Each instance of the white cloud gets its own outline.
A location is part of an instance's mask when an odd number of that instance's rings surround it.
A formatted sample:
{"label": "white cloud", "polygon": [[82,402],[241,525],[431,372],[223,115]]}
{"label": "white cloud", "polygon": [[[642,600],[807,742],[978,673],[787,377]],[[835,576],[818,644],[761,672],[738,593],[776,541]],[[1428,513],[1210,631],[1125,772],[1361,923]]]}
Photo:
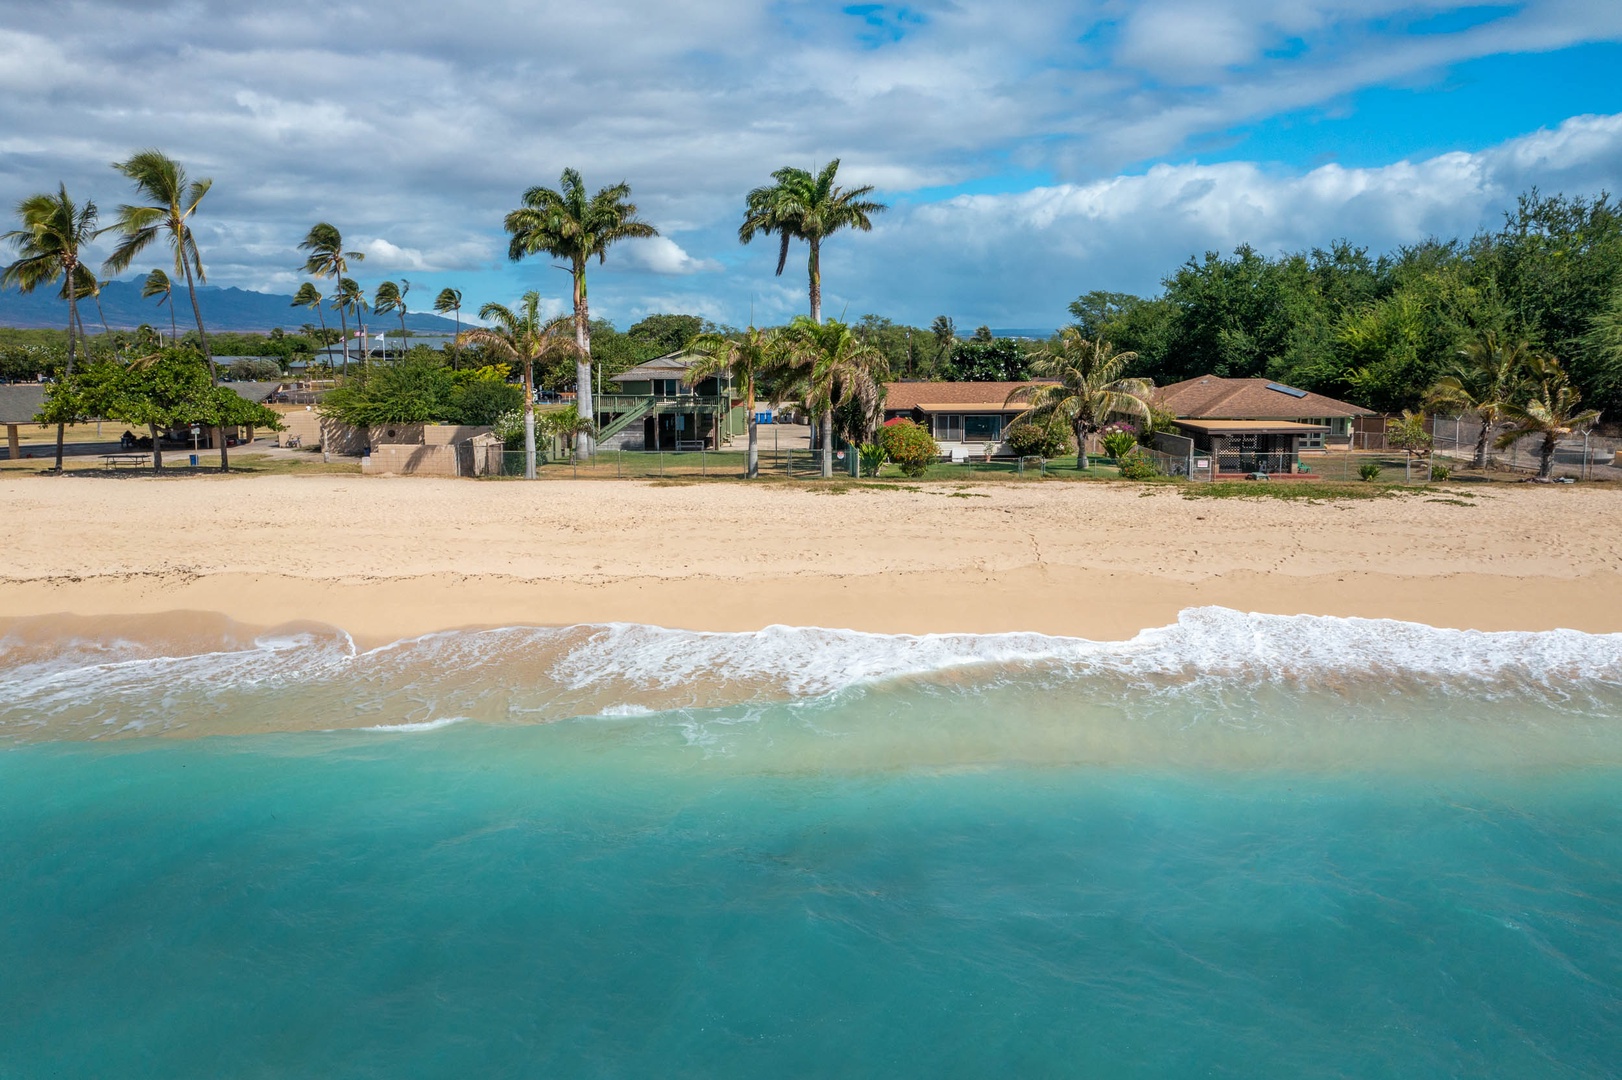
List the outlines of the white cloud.
{"label": "white cloud", "polygon": [[667,237],[662,236],[654,238],[627,242],[622,247],[624,260],[629,265],[652,273],[664,275],[686,275],[723,269],[721,264],[714,259],[696,259],[675,242]]}

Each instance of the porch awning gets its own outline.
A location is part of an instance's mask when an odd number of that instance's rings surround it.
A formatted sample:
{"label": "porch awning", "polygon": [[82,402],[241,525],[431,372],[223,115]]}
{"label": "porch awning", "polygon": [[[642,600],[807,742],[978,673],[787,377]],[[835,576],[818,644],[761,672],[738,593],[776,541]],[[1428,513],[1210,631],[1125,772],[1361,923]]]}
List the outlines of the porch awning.
{"label": "porch awning", "polygon": [[1174,423],[1177,427],[1202,434],[1307,434],[1330,431],[1330,427],[1291,421],[1263,420],[1195,420],[1175,419]]}

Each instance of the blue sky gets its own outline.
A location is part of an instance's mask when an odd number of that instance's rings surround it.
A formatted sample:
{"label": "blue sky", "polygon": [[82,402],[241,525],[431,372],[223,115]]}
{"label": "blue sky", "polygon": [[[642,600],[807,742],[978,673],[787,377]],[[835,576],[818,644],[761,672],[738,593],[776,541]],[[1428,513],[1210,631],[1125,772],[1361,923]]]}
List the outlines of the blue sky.
{"label": "blue sky", "polygon": [[1381,0],[1080,0],[1022,3],[940,0],[904,5],[716,0],[677,7],[659,0],[617,0],[592,5],[483,0],[448,6],[401,0],[388,10],[311,0],[249,6],[230,0],[82,0],[72,5],[5,5],[0,20],[0,199],[8,204],[59,181],[110,209],[127,195],[106,164],[140,146],[159,145],[216,184],[197,223],[213,282],[290,293],[298,285],[296,242],[315,220],[332,220],[367,255],[361,283],[405,276],[422,297],[454,283],[474,306],[536,288],[561,311],[568,279],[543,261],[507,264],[499,221],[525,188],[576,166],[593,186],[625,179],[663,238],[620,246],[591,278],[594,309],[624,326],[650,311],[692,311],[731,323],[780,321],[805,308],[803,248],[777,278],[774,247],[736,243],[743,194],[777,167],[840,158],[845,183],[874,183],[893,206],[870,235],[837,237],[825,253],[825,310],[925,323],[942,313],[967,326],[1057,326],[1071,297],[1093,288],[1146,292],[1187,256],[1248,242],[1272,252],[1348,239],[1378,249],[1491,224],[1524,188],[1587,193],[1620,187],[1622,138],[1622,3],[1595,0],[1489,5]]}

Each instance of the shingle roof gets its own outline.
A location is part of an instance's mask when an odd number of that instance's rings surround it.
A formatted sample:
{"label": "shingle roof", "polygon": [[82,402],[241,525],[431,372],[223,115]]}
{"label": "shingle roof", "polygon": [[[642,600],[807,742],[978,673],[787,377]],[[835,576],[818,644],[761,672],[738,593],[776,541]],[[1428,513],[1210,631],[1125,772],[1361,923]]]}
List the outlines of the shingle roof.
{"label": "shingle roof", "polygon": [[686,353],[678,352],[659,357],[642,363],[620,374],[610,377],[610,381],[621,382],[676,378],[681,377],[697,358]]}
{"label": "shingle roof", "polygon": [[886,383],[885,410],[893,412],[923,408],[927,411],[939,411],[943,407],[978,408],[987,410],[1024,409],[1025,405],[1004,406],[1009,394],[1018,389],[1033,384],[1029,382],[940,382],[906,381]]}
{"label": "shingle roof", "polygon": [[1371,410],[1322,395],[1293,388],[1274,389],[1283,385],[1261,378],[1226,378],[1215,376],[1201,376],[1156,389],[1154,396],[1156,404],[1180,418],[1201,419],[1294,419],[1304,417],[1350,417],[1376,414]]}

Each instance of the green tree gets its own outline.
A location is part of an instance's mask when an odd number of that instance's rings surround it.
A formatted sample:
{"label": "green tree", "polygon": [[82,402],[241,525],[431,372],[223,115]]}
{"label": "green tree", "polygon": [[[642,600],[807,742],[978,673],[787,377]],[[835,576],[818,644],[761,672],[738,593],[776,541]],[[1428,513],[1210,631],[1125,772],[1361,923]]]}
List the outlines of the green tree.
{"label": "green tree", "polygon": [[1521,393],[1528,361],[1532,353],[1531,345],[1523,340],[1503,341],[1497,332],[1489,329],[1460,348],[1458,361],[1431,389],[1427,402],[1434,407],[1454,409],[1474,414],[1481,424],[1472,459],[1474,467],[1485,468],[1489,463],[1490,440],[1507,409]]}
{"label": "green tree", "polygon": [[706,378],[723,376],[743,390],[746,406],[748,442],[746,473],[748,479],[758,478],[758,436],[756,412],[757,383],[773,366],[781,363],[781,347],[776,333],[751,326],[737,338],[713,332],[702,334],[691,341],[689,348],[699,358],[687,369],[686,381],[693,385]]}
{"label": "green tree", "polygon": [[405,320],[407,313],[406,296],[409,292],[410,284],[408,280],[402,279],[400,284],[390,281],[385,281],[378,286],[375,292],[372,308],[375,314],[382,316],[392,311],[398,315],[401,332],[401,349],[403,354],[405,349],[406,331]]}
{"label": "green tree", "polygon": [[[498,303],[489,303],[480,308],[480,320],[495,324],[491,327],[470,329],[459,335],[458,342],[479,345],[486,355],[521,367],[523,376],[525,479],[535,479],[535,420],[534,365],[559,355],[579,355],[580,346],[563,335],[563,328],[570,323],[569,316],[548,321],[539,313],[540,299],[538,292],[530,291],[524,294],[516,311]],[[589,440],[591,430],[575,433],[582,434]]]}
{"label": "green tree", "polygon": [[304,282],[297,291],[290,306],[309,308],[316,310],[320,324],[323,350],[327,345],[327,330],[322,309],[323,296],[311,282]]}
{"label": "green tree", "polygon": [[799,315],[782,332],[782,344],[778,372],[803,388],[807,410],[819,420],[821,451],[821,473],[824,478],[832,477],[833,445],[836,413],[840,414],[842,433],[853,446],[870,441],[871,434],[882,416],[884,381],[888,376],[882,352],[861,342],[848,325],[833,319],[824,325]]}
{"label": "green tree", "polygon": [[[314,277],[334,280],[340,284],[339,292],[343,292],[342,283],[347,282],[352,287],[351,294],[359,294],[359,285],[346,277],[350,261],[361,262],[365,257],[361,251],[344,251],[341,232],[330,223],[320,222],[313,226],[298,247],[308,254],[301,271]],[[349,367],[349,335],[347,327],[347,312],[353,298],[341,302],[338,296],[333,297],[333,306],[340,312],[342,339],[343,371],[347,375]]]}
{"label": "green tree", "polygon": [[1497,438],[1497,446],[1502,450],[1525,436],[1541,436],[1539,479],[1547,479],[1551,476],[1558,439],[1595,426],[1601,414],[1597,409],[1581,409],[1581,393],[1571,383],[1561,363],[1553,357],[1535,354],[1527,360],[1528,392],[1524,400],[1510,403],[1504,410],[1504,416],[1510,427]]}
{"label": "green tree", "polygon": [[169,305],[171,317],[171,346],[178,344],[178,333],[176,313],[172,298],[173,287],[171,279],[161,268],[154,268],[143,281],[140,295],[144,300],[159,296],[158,307]]}
{"label": "green tree", "polygon": [[1149,398],[1153,388],[1150,380],[1123,376],[1134,355],[1115,351],[1107,342],[1086,340],[1074,327],[1062,331],[1059,346],[1041,356],[1032,366],[1035,376],[1054,381],[1018,387],[1008,395],[1007,402],[1024,402],[1028,407],[1014,420],[1042,425],[1062,419],[1071,429],[1077,442],[1077,470],[1087,469],[1087,438],[1114,418],[1148,419],[1151,413]]}
{"label": "green tree", "polygon": [[452,363],[453,371],[459,367],[459,346],[454,343],[461,335],[460,320],[460,312],[463,300],[463,292],[457,288],[445,287],[436,297],[433,307],[434,311],[442,316],[447,313],[452,313],[456,324],[456,337],[453,341]]}
{"label": "green tree", "polygon": [[[196,293],[196,285],[207,281],[191,222],[202,200],[212,187],[212,179],[188,180],[183,167],[157,149],[146,149],[112,166],[133,183],[138,196],[146,201],[138,205],[120,205],[112,230],[123,237],[105,263],[106,271],[115,275],[126,271],[136,257],[162,235],[173,251],[175,272],[184,275],[196,324],[202,353],[207,362],[211,380],[217,384],[218,374]],[[222,471],[229,471],[229,452],[223,430],[217,432]]]}
{"label": "green tree", "polygon": [[[602,264],[611,245],[625,239],[657,237],[656,228],[637,217],[629,185],[623,182],[602,188],[588,198],[580,173],[571,168],[562,172],[559,190],[536,186],[524,192],[521,206],[505,215],[504,228],[510,237],[509,258],[514,261],[542,253],[569,261],[572,280],[575,341],[577,346],[576,399],[583,417],[594,418],[591,381],[591,348],[586,269],[592,257]],[[591,431],[580,431],[576,449],[582,456],[591,454]]]}
{"label": "green tree", "polygon": [[[66,373],[71,376],[75,369],[76,354],[75,335],[84,336],[78,313],[79,284],[89,272],[82,264],[81,251],[96,236],[97,206],[90,200],[79,206],[69,196],[63,184],[57,194],[41,193],[25,198],[17,205],[16,214],[20,227],[5,234],[4,239],[19,256],[0,272],[0,288],[14,287],[27,294],[40,286],[62,281],[59,295],[68,302],[69,314]],[[58,420],[55,465],[58,472],[63,470],[65,423]]]}
{"label": "green tree", "polygon": [[363,318],[368,306],[367,296],[356,280],[346,277],[342,277],[337,280],[331,302],[333,307],[339,311],[345,335],[344,357],[343,358],[345,374],[348,375],[349,354],[347,340],[347,313],[353,312],[357,320],[358,332],[363,344],[362,364],[364,369],[369,358],[369,350],[366,346],[366,334]]}
{"label": "green tree", "polygon": [[820,251],[823,241],[844,228],[871,231],[871,217],[888,209],[887,205],[866,197],[874,190],[870,184],[847,190],[834,183],[841,162],[836,157],[817,174],[795,167],[783,167],[772,174],[774,183],[754,189],[747,195],[744,221],[739,230],[740,243],[748,244],[756,235],[777,235],[781,241],[776,275],[783,274],[791,240],[804,240],[809,246],[808,266],[810,315],[812,322],[821,323],[822,281],[820,267]]}

